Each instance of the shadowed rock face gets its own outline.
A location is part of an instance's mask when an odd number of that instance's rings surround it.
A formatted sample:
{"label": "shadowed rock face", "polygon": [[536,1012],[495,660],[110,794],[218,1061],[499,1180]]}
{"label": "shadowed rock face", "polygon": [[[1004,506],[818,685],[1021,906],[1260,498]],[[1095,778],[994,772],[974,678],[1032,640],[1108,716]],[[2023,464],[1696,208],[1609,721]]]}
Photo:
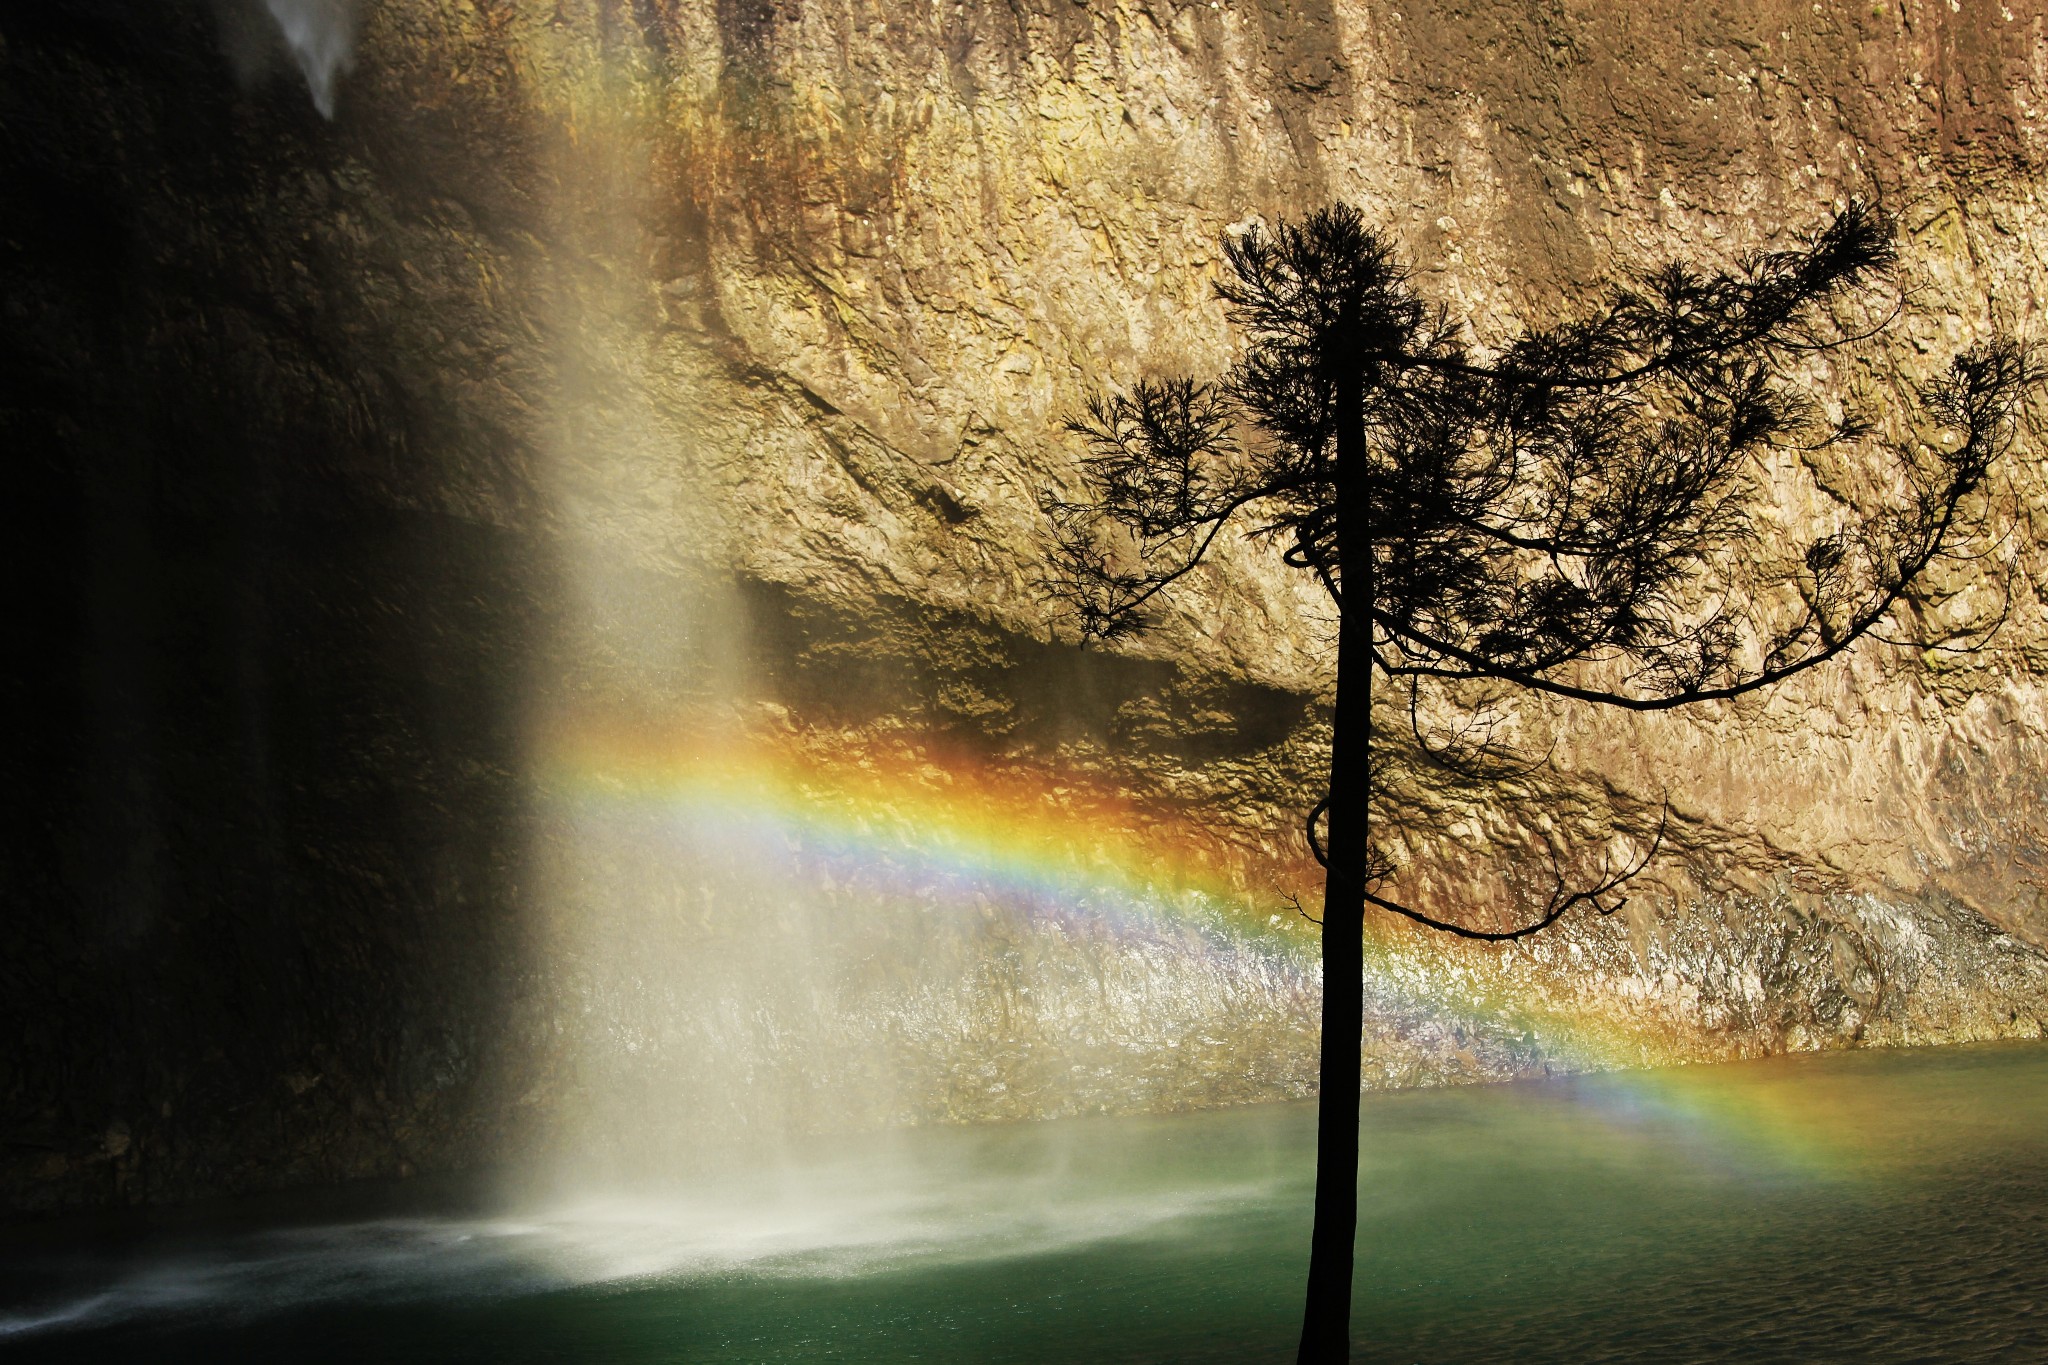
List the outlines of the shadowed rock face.
{"label": "shadowed rock face", "polygon": [[[584,713],[702,714],[855,764],[879,744],[932,743],[1051,788],[1080,772],[1211,848],[1253,900],[1302,885],[1294,829],[1317,767],[1330,641],[1309,597],[1254,545],[1233,545],[1132,657],[1060,646],[1036,583],[1039,490],[1077,477],[1059,419],[1099,377],[1222,366],[1230,341],[1209,290],[1227,225],[1349,197],[1398,233],[1429,291],[1488,327],[1547,315],[1614,267],[1679,252],[1715,260],[1811,222],[1843,195],[1881,192],[1899,213],[1917,297],[1869,377],[1919,374],[1990,323],[2024,326],[2043,290],[2044,22],[2021,7],[1738,5],[967,5],[380,3],[357,7],[355,63],[323,119],[260,6],[215,5],[47,5],[0,21],[0,427],[15,458],[16,742],[8,748],[10,952],[0,959],[0,1182],[17,1212],[483,1163],[576,1139],[551,1117],[606,1087],[651,1104],[710,1050],[775,1049],[781,999],[740,1037],[708,1022],[622,1069],[583,1020],[644,1010],[609,957],[538,903],[587,855],[535,785],[537,734]],[[2048,1010],[2041,444],[2034,421],[2014,467],[2014,616],[1991,650],[1959,659],[1874,648],[1745,709],[1641,722],[1531,706],[1518,722],[1554,773],[1478,791],[1404,760],[1389,804],[1418,897],[1481,914],[1545,838],[1670,798],[1674,852],[1627,912],[1482,961],[1396,935],[1372,1023],[1375,1084],[1500,1077],[1560,1064],[1515,1010],[1415,1014],[1451,971],[1642,1040],[1637,1060],[1725,1057],[1787,1047],[2039,1034]],[[1191,930],[1117,943],[984,905],[970,927],[940,903],[871,933],[894,967],[829,975],[838,1037],[788,1060],[843,1122],[900,1122],[1231,1102],[1305,1093],[1316,995],[1301,939],[1238,957]],[[865,895],[780,882],[782,901]]]}

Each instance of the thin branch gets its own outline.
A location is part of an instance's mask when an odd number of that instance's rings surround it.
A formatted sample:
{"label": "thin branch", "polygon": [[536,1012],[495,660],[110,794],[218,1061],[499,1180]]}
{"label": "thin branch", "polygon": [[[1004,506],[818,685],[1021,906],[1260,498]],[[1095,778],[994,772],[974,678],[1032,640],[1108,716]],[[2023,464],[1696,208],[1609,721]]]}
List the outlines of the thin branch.
{"label": "thin branch", "polygon": [[1472,940],[1501,943],[1531,936],[1549,927],[1575,906],[1590,904],[1604,916],[1612,915],[1629,903],[1624,896],[1609,904],[1602,899],[1643,872],[1661,848],[1667,827],[1669,812],[1667,803],[1650,846],[1632,866],[1610,876],[1591,888],[1566,894],[1562,874],[1549,902],[1536,919],[1508,931],[1486,931],[1442,920],[1362,888],[1357,888],[1367,903],[1437,931]]}

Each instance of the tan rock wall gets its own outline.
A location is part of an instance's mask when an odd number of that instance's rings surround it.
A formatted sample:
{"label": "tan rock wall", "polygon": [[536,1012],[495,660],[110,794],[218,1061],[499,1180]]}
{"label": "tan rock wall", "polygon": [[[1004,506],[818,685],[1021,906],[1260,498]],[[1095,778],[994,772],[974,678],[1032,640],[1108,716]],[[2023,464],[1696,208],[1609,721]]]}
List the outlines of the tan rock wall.
{"label": "tan rock wall", "polygon": [[[1850,194],[1882,198],[1902,223],[1909,307],[1873,353],[1832,377],[1864,390],[1905,383],[1993,328],[2030,334],[2044,284],[2042,180],[2048,17],[2026,6],[1594,5],[765,5],[501,9],[497,34],[468,25],[421,46],[408,5],[373,12],[358,91],[366,103],[427,102],[446,66],[492,58],[514,68],[535,145],[556,351],[574,347],[582,370],[551,393],[536,479],[568,537],[665,572],[730,568],[857,625],[836,649],[907,659],[930,693],[809,716],[817,724],[967,727],[1015,762],[1110,762],[1130,783],[1214,807],[1221,826],[1285,858],[1313,753],[1246,759],[1250,774],[1046,743],[1014,730],[1016,699],[958,674],[1011,657],[1001,633],[1042,640],[1055,625],[1033,576],[1044,542],[1037,492],[1075,484],[1074,447],[1058,426],[1090,385],[1134,373],[1220,370],[1232,348],[1211,288],[1228,228],[1346,197],[1397,232],[1426,291],[1471,317],[1481,339],[1557,313],[1623,270],[1674,255],[1719,262],[1816,223]],[[1415,778],[1395,794],[1414,893],[1447,908],[1487,899],[1497,860],[1603,830],[1610,811],[1672,805],[1672,849],[1632,909],[1639,973],[1705,908],[1734,896],[1796,917],[1858,898],[1953,909],[1985,933],[2048,943],[2042,896],[2044,492],[2037,407],[2003,486],[2012,619],[1988,650],[1960,658],[1875,647],[1753,703],[1643,721],[1529,704],[1519,724],[1556,775],[1493,792]],[[1328,630],[1311,595],[1254,546],[1234,545],[1176,600],[1138,654],[1312,698],[1328,685]],[[937,612],[996,628],[984,658],[887,623]],[[1928,622],[1986,610],[1990,591],[1959,572],[1928,606]],[[604,678],[664,706],[627,659]]]}
{"label": "tan rock wall", "polygon": [[[557,159],[617,158],[603,214],[636,205],[638,236],[610,223],[605,304],[605,350],[648,413],[633,456],[608,447],[596,483],[685,461],[682,486],[716,492],[700,540],[753,576],[852,604],[884,597],[974,613],[1031,636],[1048,628],[1031,573],[1044,541],[1034,495],[1048,481],[1072,487],[1074,447],[1057,427],[1089,384],[1141,372],[1219,370],[1231,349],[1211,288],[1226,227],[1344,197],[1362,205],[1407,244],[1424,287],[1489,330],[1550,314],[1622,269],[1674,254],[1719,261],[1815,223],[1848,194],[1882,197],[1901,219],[1912,305],[1851,386],[1906,382],[1992,327],[2029,334],[2042,288],[2045,22],[2037,7],[1921,5],[1432,6],[1068,5],[993,7],[674,5],[644,30],[616,23],[601,57],[593,20],[524,33],[509,49],[530,65],[584,63],[582,83],[537,75],[538,126],[573,124],[592,100],[618,121]],[[1755,705],[1640,724],[1563,711],[1529,723],[1563,736],[1560,765],[1652,802],[1663,795],[1747,885],[1788,861],[1847,889],[1952,893],[1997,922],[2041,941],[2040,894],[2019,869],[2037,856],[2042,707],[2042,463],[2030,441],[2007,467],[2015,614],[1986,653],[1923,659],[1877,646]],[[1140,649],[1309,694],[1327,686],[1328,655],[1313,599],[1253,547],[1234,546]],[[557,185],[568,240],[589,242],[593,208]],[[1988,604],[1981,584],[1951,614]]]}

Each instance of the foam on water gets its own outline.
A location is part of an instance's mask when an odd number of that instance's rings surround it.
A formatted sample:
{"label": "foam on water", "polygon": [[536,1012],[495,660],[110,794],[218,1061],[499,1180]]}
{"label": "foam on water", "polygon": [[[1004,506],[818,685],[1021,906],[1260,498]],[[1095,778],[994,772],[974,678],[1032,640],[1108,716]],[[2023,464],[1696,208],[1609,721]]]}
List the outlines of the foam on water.
{"label": "foam on water", "polygon": [[899,1269],[1038,1255],[1120,1238],[1170,1235],[1180,1223],[1274,1200],[1288,1177],[1254,1172],[1242,1179],[1191,1183],[1132,1175],[1124,1161],[1111,1170],[1079,1170],[1041,1134],[997,1134],[993,1142],[956,1132],[914,1155],[879,1137],[852,1154],[653,1192],[606,1192],[472,1216],[392,1217],[245,1232],[172,1242],[125,1257],[58,1257],[42,1267],[69,1287],[0,1317],[0,1339],[149,1319],[234,1320],[321,1302],[385,1303],[516,1296],[590,1285],[684,1281],[731,1275],[831,1279]]}

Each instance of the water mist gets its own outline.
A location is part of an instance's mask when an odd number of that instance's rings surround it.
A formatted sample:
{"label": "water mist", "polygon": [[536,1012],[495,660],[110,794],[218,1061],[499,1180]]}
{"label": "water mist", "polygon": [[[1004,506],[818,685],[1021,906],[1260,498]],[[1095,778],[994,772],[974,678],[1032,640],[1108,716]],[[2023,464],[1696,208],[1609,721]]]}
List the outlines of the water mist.
{"label": "water mist", "polygon": [[338,79],[352,69],[356,21],[354,0],[263,0],[264,7],[275,23],[293,59],[306,81],[312,101],[324,118],[333,119]]}
{"label": "water mist", "polygon": [[[1052,810],[1042,782],[999,789],[917,727],[911,698],[803,715],[783,688],[788,623],[754,619],[764,555],[741,537],[735,452],[774,478],[782,434],[697,397],[721,391],[717,349],[674,321],[634,269],[667,207],[649,180],[648,101],[628,91],[633,65],[597,59],[563,80],[554,156],[559,274],[549,287],[558,360],[539,492],[552,533],[558,637],[530,678],[532,827],[525,895],[530,934],[528,1173],[557,1199],[630,1198],[745,1174],[814,1203],[816,1163],[836,1135],[948,1123],[1177,1108],[1305,1094],[1315,982],[1306,961],[1237,933],[1217,893],[1153,885],[1144,871],[1118,865],[1121,831]],[[687,281],[693,296],[717,292],[709,277]]]}

